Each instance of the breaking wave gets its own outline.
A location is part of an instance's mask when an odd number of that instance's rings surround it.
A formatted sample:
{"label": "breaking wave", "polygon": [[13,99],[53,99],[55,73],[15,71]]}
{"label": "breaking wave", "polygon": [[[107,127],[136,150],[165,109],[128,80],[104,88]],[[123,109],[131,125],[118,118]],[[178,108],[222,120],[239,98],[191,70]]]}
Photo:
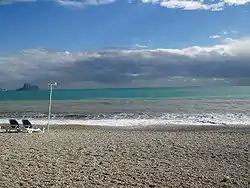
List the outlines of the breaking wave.
{"label": "breaking wave", "polygon": [[[144,113],[141,112],[137,113],[115,113],[107,114],[103,113],[99,114],[75,114],[71,113],[63,114],[52,114],[51,124],[58,125],[70,125],[74,124],[78,125],[82,125],[115,126],[137,126],[160,125],[214,125],[231,126],[250,125],[250,116],[245,114],[229,113],[204,113],[198,114],[176,113]],[[8,123],[8,118],[15,118],[19,120],[26,118],[30,119],[34,124],[39,125],[47,125],[47,114],[43,113],[28,113],[24,114],[20,113],[6,113],[0,115],[0,124]]]}

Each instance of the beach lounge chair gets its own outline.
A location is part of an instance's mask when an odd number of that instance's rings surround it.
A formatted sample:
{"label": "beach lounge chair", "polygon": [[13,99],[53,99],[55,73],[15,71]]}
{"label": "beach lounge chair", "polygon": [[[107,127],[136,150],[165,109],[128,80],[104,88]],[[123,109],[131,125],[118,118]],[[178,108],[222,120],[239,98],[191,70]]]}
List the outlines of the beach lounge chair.
{"label": "beach lounge chair", "polygon": [[33,133],[34,131],[34,133],[39,132],[44,132],[39,128],[34,128],[34,127],[31,122],[27,119],[23,119],[22,122],[25,130],[29,133]]}
{"label": "beach lounge chair", "polygon": [[30,128],[32,128],[32,126],[31,122],[27,119],[23,119],[22,122],[25,129]]}
{"label": "beach lounge chair", "polygon": [[[9,119],[10,126],[10,130],[17,130],[15,131],[20,132],[20,127],[18,121],[15,119]],[[7,133],[9,130],[6,130]]]}

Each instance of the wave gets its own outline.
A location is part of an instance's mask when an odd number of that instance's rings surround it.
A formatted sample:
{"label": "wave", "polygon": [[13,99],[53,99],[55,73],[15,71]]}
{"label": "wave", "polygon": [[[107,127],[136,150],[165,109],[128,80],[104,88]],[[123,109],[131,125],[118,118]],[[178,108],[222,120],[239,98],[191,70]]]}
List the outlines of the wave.
{"label": "wave", "polygon": [[[113,126],[137,126],[160,125],[215,125],[230,126],[250,125],[250,116],[245,114],[235,113],[204,113],[198,114],[176,113],[145,113],[140,112],[136,113],[123,113],[101,114],[53,114],[51,121],[51,125],[73,125],[71,124],[80,125]],[[8,123],[8,118],[15,118],[19,121],[24,118],[29,118],[34,124],[39,125],[47,125],[47,114],[41,113],[42,114],[30,113],[26,113],[25,115],[20,113],[7,113],[0,115],[0,124],[4,124]]]}

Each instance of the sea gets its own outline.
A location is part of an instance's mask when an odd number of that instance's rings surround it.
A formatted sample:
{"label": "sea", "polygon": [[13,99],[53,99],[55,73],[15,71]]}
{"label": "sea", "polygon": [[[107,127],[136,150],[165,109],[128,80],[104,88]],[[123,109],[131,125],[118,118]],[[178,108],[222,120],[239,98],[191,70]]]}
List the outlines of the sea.
{"label": "sea", "polygon": [[[140,126],[159,125],[163,126],[176,125],[187,125],[234,126],[246,126],[250,125],[250,86],[218,86],[216,87],[185,87],[163,88],[119,88],[68,90],[53,90],[52,99],[52,107],[51,124],[58,125],[68,125],[72,124],[100,126]],[[38,91],[10,91],[0,92],[0,124],[8,123],[9,118],[15,118],[19,121],[27,117],[33,124],[42,125],[46,125],[48,117],[49,94],[50,90],[40,90]]]}

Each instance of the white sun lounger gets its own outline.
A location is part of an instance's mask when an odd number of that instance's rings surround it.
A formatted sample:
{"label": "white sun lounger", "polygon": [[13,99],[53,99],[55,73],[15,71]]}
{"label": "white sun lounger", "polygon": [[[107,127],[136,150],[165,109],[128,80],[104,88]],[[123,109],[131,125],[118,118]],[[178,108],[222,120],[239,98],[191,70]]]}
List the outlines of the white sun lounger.
{"label": "white sun lounger", "polygon": [[24,129],[29,133],[39,133],[44,132],[44,128],[42,131],[40,128],[34,128],[30,121],[27,119],[23,119],[22,121]]}

